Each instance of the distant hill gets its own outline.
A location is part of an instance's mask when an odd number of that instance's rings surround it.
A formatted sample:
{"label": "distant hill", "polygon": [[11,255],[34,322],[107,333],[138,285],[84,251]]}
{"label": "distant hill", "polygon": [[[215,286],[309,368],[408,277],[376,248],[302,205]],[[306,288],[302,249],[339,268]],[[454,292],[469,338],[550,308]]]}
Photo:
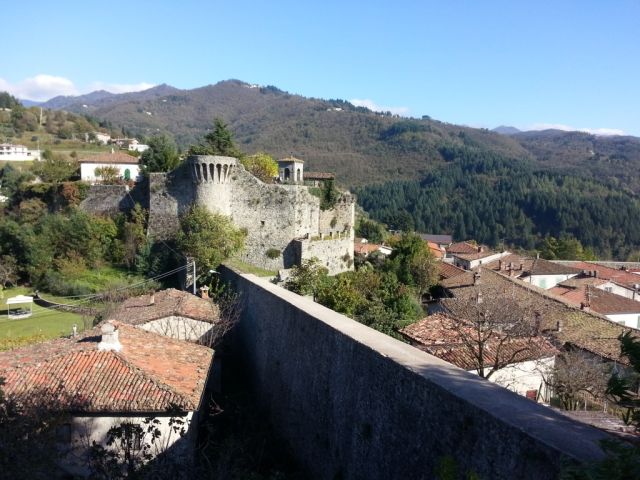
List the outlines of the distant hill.
{"label": "distant hill", "polygon": [[501,125],[491,130],[494,132],[505,135],[511,135],[516,134],[521,132],[521,130],[511,126],[505,126]]}
{"label": "distant hill", "polygon": [[293,154],[304,159],[308,169],[335,172],[340,183],[350,186],[405,179],[421,178],[449,161],[458,149],[465,149],[530,162],[533,167],[588,177],[640,192],[640,139],[633,137],[598,137],[584,133],[555,131],[527,132],[512,131],[513,127],[497,127],[503,131],[514,132],[507,135],[484,129],[477,129],[445,123],[427,118],[419,119],[403,118],[374,112],[342,100],[323,100],[291,94],[272,86],[257,86],[234,79],[190,90],[180,90],[167,85],[160,85],[146,91],[105,96],[66,98],[64,109],[90,115],[134,135],[148,136],[161,132],[171,133],[183,149],[199,141],[210,126],[214,117],[221,117],[229,124],[241,149],[249,154],[262,149],[277,157]]}

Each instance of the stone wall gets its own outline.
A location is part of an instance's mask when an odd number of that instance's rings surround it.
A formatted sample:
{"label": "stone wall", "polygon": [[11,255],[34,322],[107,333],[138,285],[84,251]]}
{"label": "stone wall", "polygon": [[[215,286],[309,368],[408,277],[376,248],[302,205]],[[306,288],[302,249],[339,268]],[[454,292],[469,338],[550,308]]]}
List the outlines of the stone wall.
{"label": "stone wall", "polygon": [[156,239],[165,239],[173,237],[179,229],[179,216],[185,212],[192,204],[194,200],[194,186],[188,166],[184,164],[168,174],[162,173],[153,173],[149,175],[149,212],[148,235]]}
{"label": "stone wall", "polygon": [[307,468],[309,477],[319,479],[389,479],[394,478],[433,479],[438,466],[445,459],[453,460],[462,475],[473,471],[483,480],[544,480],[557,478],[563,461],[580,462],[603,457],[598,442],[608,436],[598,430],[575,422],[551,410],[312,302],[251,275],[241,275],[223,267],[223,275],[242,296],[242,316],[234,332],[234,349],[245,362],[258,400],[265,409],[278,433],[286,440],[297,458]]}
{"label": "stone wall", "polygon": [[321,211],[319,217],[319,233],[326,235],[335,235],[338,233],[353,235],[355,212],[355,198],[350,193],[346,192],[339,196],[334,208],[326,211]]}
{"label": "stone wall", "polygon": [[85,211],[97,215],[107,215],[111,216],[121,212],[129,211],[134,205],[134,201],[128,194],[130,189],[125,185],[92,185],[89,189],[87,196],[80,204],[80,208]]}
{"label": "stone wall", "polygon": [[340,237],[336,236],[332,238],[296,240],[296,249],[300,263],[304,260],[310,259],[315,257],[319,260],[321,264],[327,268],[329,275],[335,275],[341,272],[353,270],[354,260],[353,262],[354,249],[353,238],[348,236]]}

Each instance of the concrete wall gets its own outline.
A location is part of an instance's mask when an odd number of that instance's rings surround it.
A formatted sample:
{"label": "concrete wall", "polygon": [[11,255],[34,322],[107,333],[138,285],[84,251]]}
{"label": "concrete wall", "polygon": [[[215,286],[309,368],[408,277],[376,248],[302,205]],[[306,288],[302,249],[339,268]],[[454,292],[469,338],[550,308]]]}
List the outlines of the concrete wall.
{"label": "concrete wall", "polygon": [[567,280],[571,278],[576,276],[578,274],[564,274],[560,275],[532,275],[524,279],[528,283],[532,284],[540,288],[545,289],[550,289]]}
{"label": "concrete wall", "polygon": [[636,329],[640,328],[640,312],[638,313],[633,313],[611,314],[607,314],[606,317],[613,321],[632,328],[636,328]]}
{"label": "concrete wall", "polygon": [[590,427],[579,424],[533,402],[290,292],[251,275],[241,275],[223,267],[223,276],[241,293],[243,306],[242,317],[235,330],[235,346],[239,355],[245,360],[258,398],[266,409],[278,433],[287,441],[300,462],[308,469],[309,477],[320,479],[388,479],[395,478],[432,479],[436,468],[445,457],[452,457],[462,472],[474,472],[482,479],[542,480],[556,478],[564,458],[580,461],[602,457],[597,443],[605,434]]}
{"label": "concrete wall", "polygon": [[[520,395],[526,396],[528,391],[535,390],[539,393],[539,400],[546,403],[550,400],[551,392],[545,383],[545,378],[548,378],[555,364],[555,357],[550,357],[536,360],[521,362],[509,365],[495,372],[490,378],[491,381]],[[470,373],[478,373],[474,371]]]}

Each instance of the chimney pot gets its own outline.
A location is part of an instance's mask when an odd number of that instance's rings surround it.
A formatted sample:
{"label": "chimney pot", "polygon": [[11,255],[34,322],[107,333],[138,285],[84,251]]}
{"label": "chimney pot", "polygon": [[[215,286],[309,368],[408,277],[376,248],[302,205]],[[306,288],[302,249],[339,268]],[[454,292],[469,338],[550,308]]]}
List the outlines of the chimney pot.
{"label": "chimney pot", "polygon": [[209,291],[209,287],[205,285],[205,286],[200,287],[200,290],[201,298],[205,299],[209,298],[208,291]]}
{"label": "chimney pot", "polygon": [[149,305],[154,305],[155,303],[155,292],[153,292],[150,294],[149,301]]}

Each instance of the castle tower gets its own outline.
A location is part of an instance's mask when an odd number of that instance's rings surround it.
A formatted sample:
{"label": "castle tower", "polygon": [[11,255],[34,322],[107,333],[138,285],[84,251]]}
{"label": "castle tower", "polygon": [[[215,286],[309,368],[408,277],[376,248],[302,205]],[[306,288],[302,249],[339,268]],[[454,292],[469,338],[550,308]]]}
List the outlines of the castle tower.
{"label": "castle tower", "polygon": [[190,170],[193,182],[195,186],[195,201],[200,205],[204,206],[213,213],[220,213],[226,215],[231,215],[231,183],[234,171],[238,165],[238,161],[235,157],[217,156],[208,156],[199,155],[188,157],[186,161]]}
{"label": "castle tower", "polygon": [[304,177],[303,167],[304,165],[304,161],[291,156],[284,159],[278,160],[279,174],[279,179],[281,183],[302,185]]}

